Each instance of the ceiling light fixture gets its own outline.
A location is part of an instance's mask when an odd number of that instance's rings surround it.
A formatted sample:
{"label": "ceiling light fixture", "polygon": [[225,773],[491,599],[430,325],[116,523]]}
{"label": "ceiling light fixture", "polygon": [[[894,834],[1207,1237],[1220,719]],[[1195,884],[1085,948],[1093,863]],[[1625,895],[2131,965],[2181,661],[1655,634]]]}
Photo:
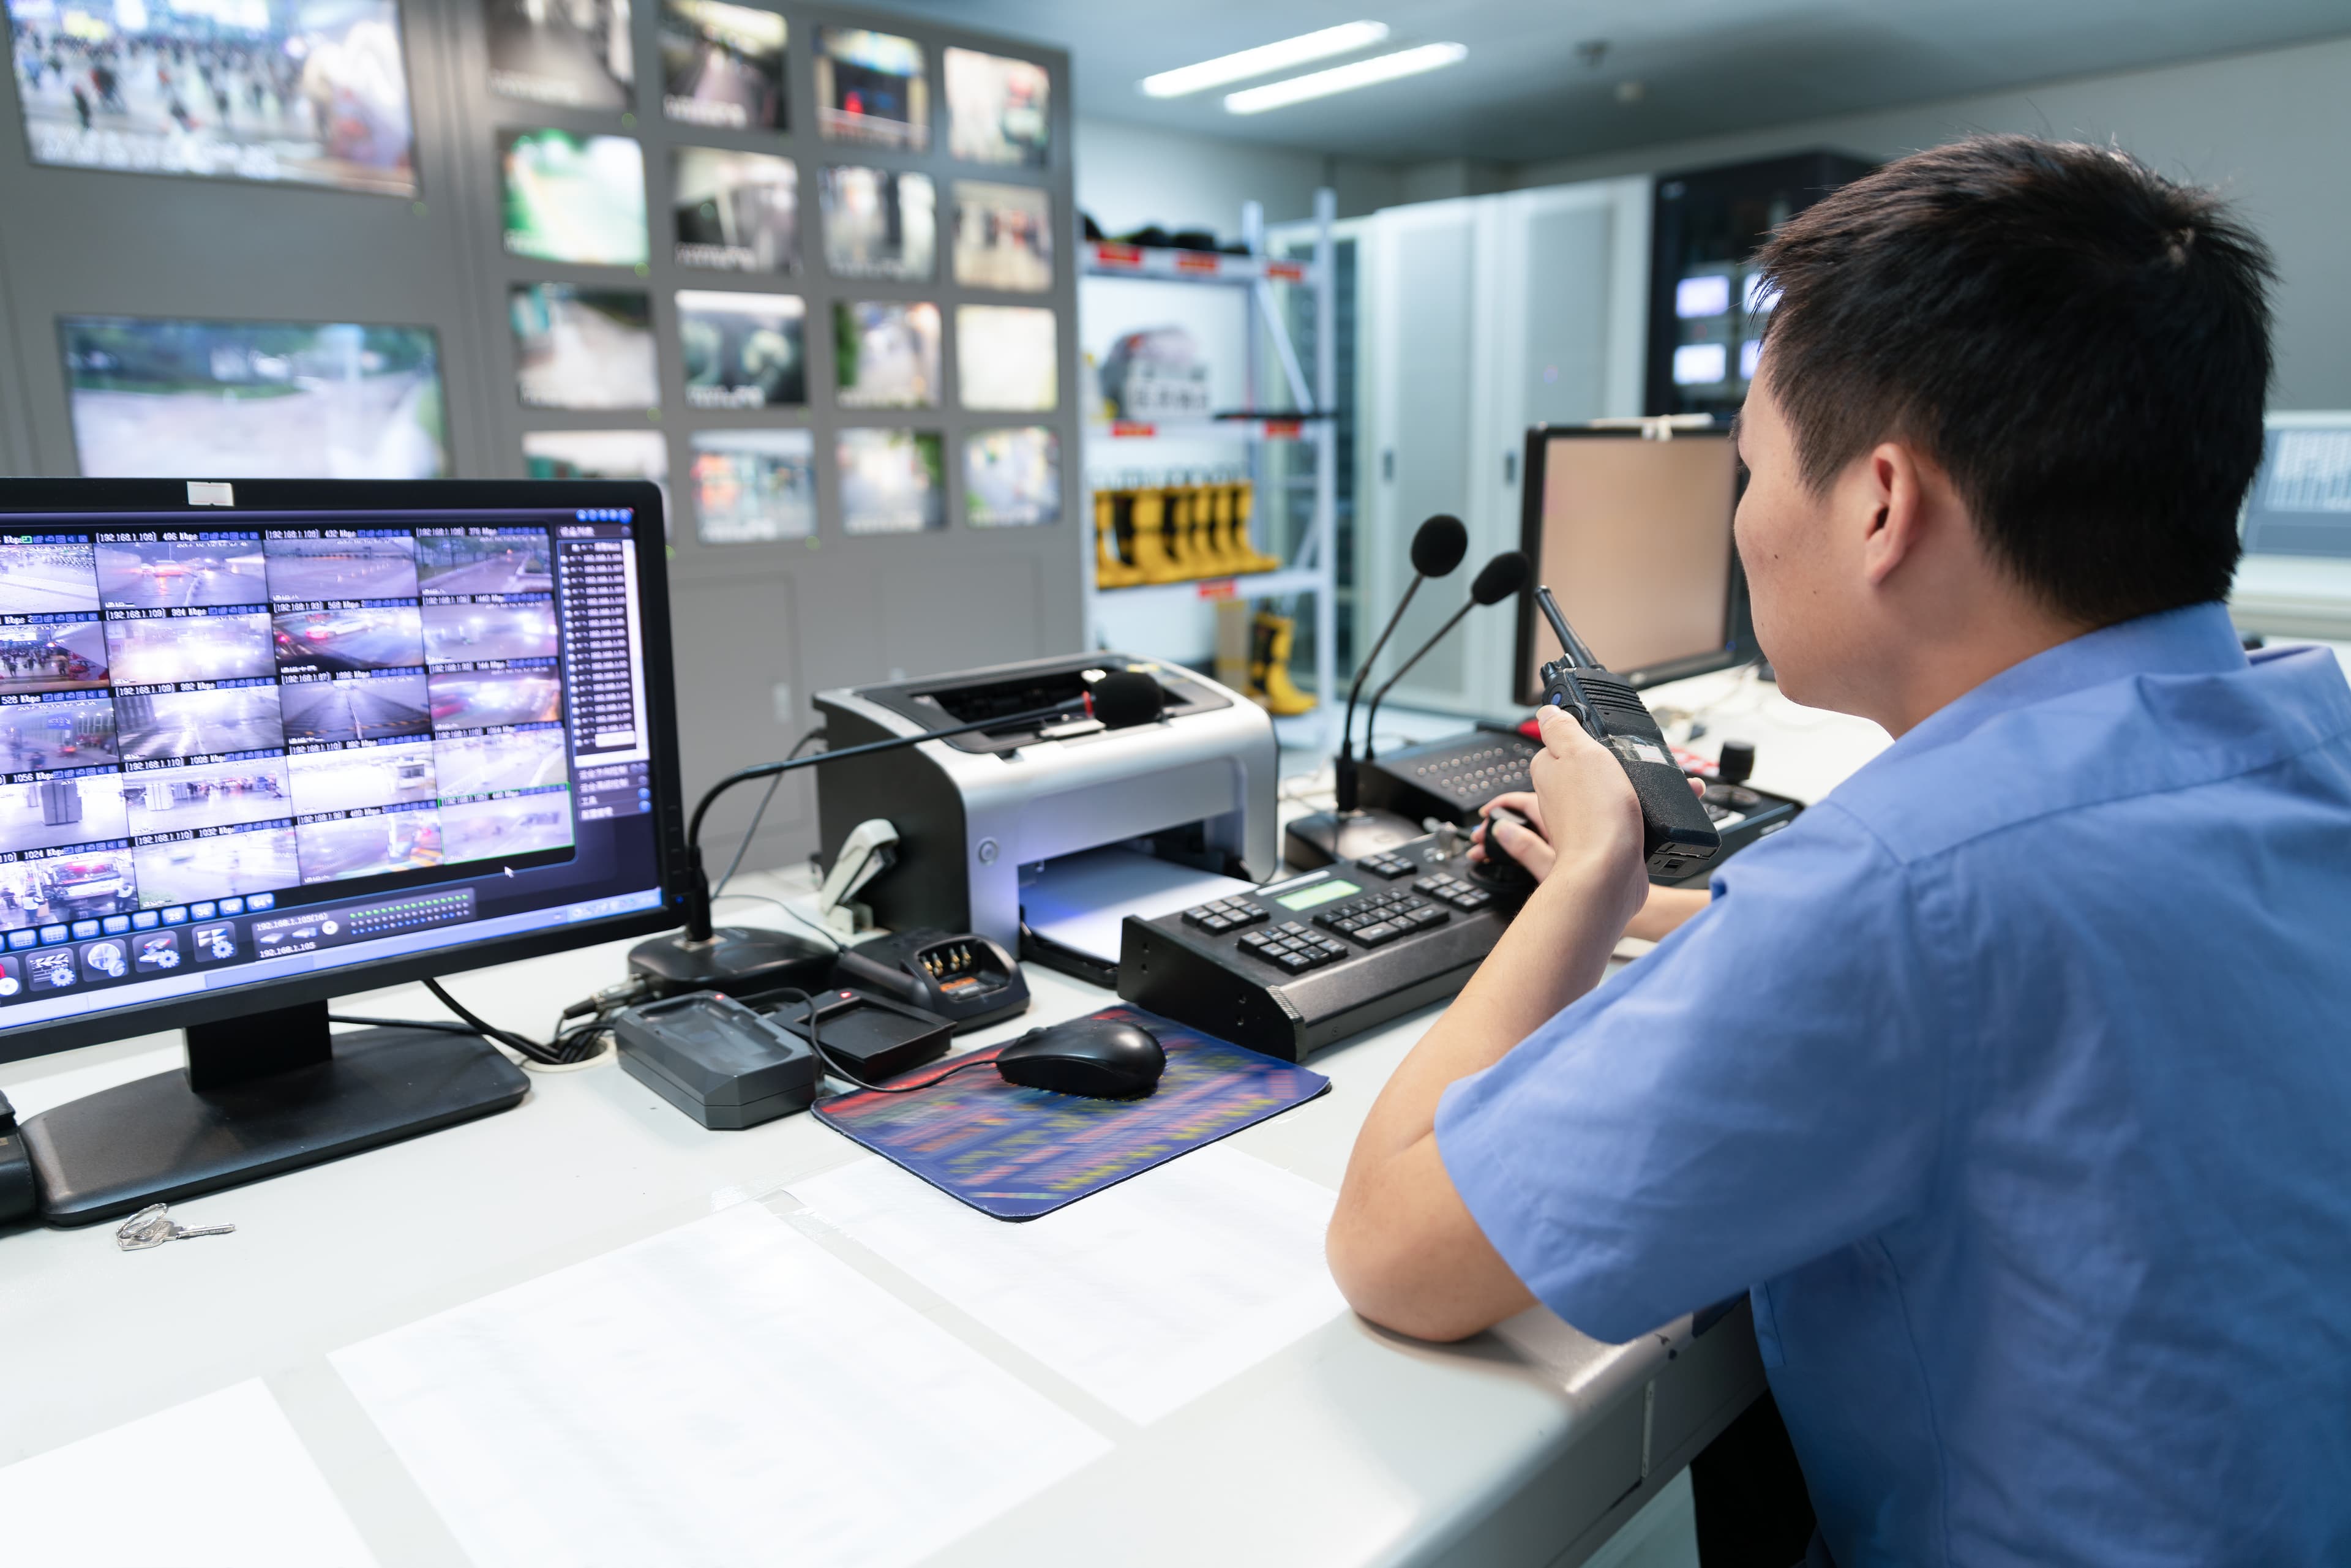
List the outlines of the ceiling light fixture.
{"label": "ceiling light fixture", "polygon": [[1446,67],[1459,62],[1468,51],[1459,43],[1436,43],[1377,57],[1229,94],[1223,99],[1227,111],[1236,114],[1255,114]]}
{"label": "ceiling light fixture", "polygon": [[1375,45],[1384,40],[1390,31],[1384,23],[1356,21],[1261,46],[1144,78],[1138,85],[1145,95],[1156,98],[1178,97]]}

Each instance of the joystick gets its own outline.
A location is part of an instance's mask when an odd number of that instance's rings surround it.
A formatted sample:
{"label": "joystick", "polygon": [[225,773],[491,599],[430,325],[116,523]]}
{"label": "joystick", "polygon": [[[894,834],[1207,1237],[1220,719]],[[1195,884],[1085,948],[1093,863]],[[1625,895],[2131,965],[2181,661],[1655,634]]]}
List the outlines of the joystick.
{"label": "joystick", "polygon": [[1531,822],[1521,813],[1509,807],[1490,807],[1486,813],[1488,831],[1482,847],[1484,859],[1473,863],[1469,878],[1477,883],[1499,893],[1520,896],[1531,892],[1537,883],[1533,875],[1503,848],[1494,829],[1497,822],[1506,821],[1534,832]]}

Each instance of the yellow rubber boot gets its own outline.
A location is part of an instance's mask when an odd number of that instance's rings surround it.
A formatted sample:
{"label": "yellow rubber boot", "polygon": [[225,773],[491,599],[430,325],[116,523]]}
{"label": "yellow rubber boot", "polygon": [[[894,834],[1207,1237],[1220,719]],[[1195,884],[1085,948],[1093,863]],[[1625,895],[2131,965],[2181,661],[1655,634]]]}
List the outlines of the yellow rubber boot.
{"label": "yellow rubber boot", "polygon": [[1186,488],[1186,536],[1189,557],[1198,575],[1205,578],[1230,575],[1233,570],[1218,549],[1215,527],[1215,488],[1196,484]]}
{"label": "yellow rubber boot", "polygon": [[1290,618],[1260,611],[1255,621],[1251,664],[1252,697],[1276,716],[1290,716],[1312,711],[1317,706],[1315,698],[1299,689],[1291,680],[1289,666],[1294,636],[1294,622]]}
{"label": "yellow rubber boot", "polygon": [[1141,583],[1143,577],[1119,552],[1115,516],[1122,499],[1132,505],[1132,494],[1102,490],[1094,493],[1096,544],[1096,587],[1104,589],[1122,588]]}
{"label": "yellow rubber boot", "polygon": [[1166,491],[1155,488],[1137,489],[1132,511],[1131,559],[1143,581],[1155,583],[1181,580],[1185,574],[1168,554],[1165,534]]}
{"label": "yellow rubber boot", "polygon": [[1195,500],[1196,492],[1190,486],[1171,485],[1166,491],[1168,553],[1180,575],[1186,579],[1196,579],[1209,574],[1209,570],[1196,536]]}
{"label": "yellow rubber boot", "polygon": [[1254,492],[1253,482],[1243,480],[1234,486],[1234,537],[1238,552],[1251,563],[1246,570],[1260,571],[1276,570],[1283,563],[1279,559],[1257,551],[1250,539],[1249,522],[1253,512]]}
{"label": "yellow rubber boot", "polygon": [[1246,549],[1236,549],[1233,525],[1233,487],[1228,484],[1218,484],[1203,490],[1212,514],[1208,529],[1211,553],[1220,575],[1237,575],[1255,570],[1252,559]]}

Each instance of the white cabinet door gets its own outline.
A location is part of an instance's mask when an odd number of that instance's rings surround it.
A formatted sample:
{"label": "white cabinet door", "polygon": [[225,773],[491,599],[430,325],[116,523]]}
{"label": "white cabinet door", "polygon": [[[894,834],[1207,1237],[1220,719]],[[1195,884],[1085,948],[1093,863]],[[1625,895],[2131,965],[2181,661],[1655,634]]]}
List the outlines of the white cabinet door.
{"label": "white cabinet door", "polygon": [[[1646,319],[1650,181],[1639,176],[1394,209],[1376,214],[1364,283],[1375,374],[1367,389],[1375,457],[1370,522],[1359,537],[1358,646],[1365,646],[1410,576],[1407,555],[1412,530],[1431,511],[1454,511],[1468,525],[1472,547],[1460,573],[1423,589],[1380,678],[1467,599],[1469,579],[1493,555],[1520,544],[1520,465],[1527,427],[1639,413]],[[1515,609],[1507,605],[1478,612],[1398,685],[1390,702],[1469,716],[1514,716]]]}

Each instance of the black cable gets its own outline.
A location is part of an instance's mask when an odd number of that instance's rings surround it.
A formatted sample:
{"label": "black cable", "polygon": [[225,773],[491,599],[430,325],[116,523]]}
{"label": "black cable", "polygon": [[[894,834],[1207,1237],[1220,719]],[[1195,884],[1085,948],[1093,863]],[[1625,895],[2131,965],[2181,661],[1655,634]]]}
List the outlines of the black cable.
{"label": "black cable", "polygon": [[329,1014],[329,1022],[375,1028],[391,1028],[413,1030],[477,1038],[479,1031],[465,1024],[454,1024],[442,1021],[381,1018]]}
{"label": "black cable", "polygon": [[[741,864],[764,817],[783,780],[784,775],[779,773],[773,778],[754,813],[735,854],[724,873],[714,886],[712,895],[714,902],[722,894]],[[812,727],[799,737],[788,754],[787,760],[797,759],[804,747],[813,741],[827,738],[826,727],[820,725]]]}
{"label": "black cable", "polygon": [[803,1006],[808,1042],[824,1068],[864,1092],[886,1093],[910,1093],[927,1089],[955,1074],[977,1066],[994,1065],[994,1058],[975,1056],[945,1070],[920,1083],[893,1087],[872,1083],[841,1064],[820,1040],[816,1006],[807,992],[786,987],[769,994],[780,998],[797,998]]}
{"label": "black cable", "polygon": [[549,1066],[567,1065],[584,1058],[580,1055],[565,1054],[566,1040],[559,1036],[557,1044],[544,1044],[486,1021],[455,999],[434,977],[423,981],[430,992],[477,1034],[514,1050],[529,1060]]}

